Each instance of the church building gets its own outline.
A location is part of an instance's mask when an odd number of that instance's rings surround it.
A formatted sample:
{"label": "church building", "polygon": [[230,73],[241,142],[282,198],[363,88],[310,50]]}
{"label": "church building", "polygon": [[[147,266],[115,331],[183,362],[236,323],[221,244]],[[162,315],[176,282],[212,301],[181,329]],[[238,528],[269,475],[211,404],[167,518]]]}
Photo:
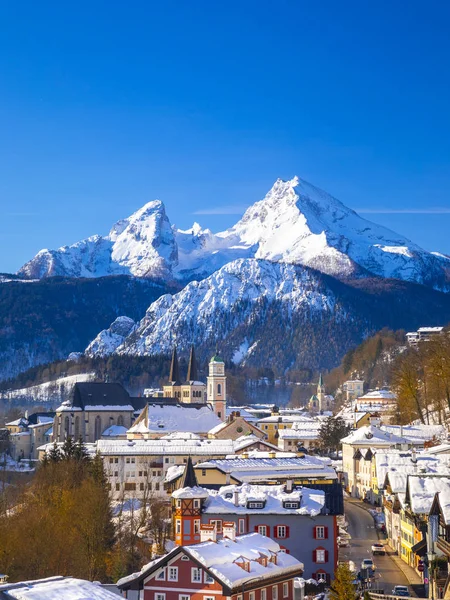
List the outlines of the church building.
{"label": "church building", "polygon": [[319,412],[328,411],[332,410],[334,402],[333,396],[325,394],[325,386],[323,380],[322,374],[320,374],[317,390],[316,394],[313,394],[310,399],[308,405],[308,409],[312,412]]}

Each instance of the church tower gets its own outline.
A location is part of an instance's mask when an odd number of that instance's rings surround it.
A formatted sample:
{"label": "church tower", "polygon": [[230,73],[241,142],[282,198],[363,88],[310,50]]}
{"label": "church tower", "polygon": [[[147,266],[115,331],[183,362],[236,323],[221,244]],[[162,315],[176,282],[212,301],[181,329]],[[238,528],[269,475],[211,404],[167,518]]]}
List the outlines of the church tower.
{"label": "church tower", "polygon": [[169,381],[168,385],[163,386],[164,397],[176,398],[181,401],[181,384],[178,359],[176,347],[174,347],[172,357],[169,377]]}
{"label": "church tower", "polygon": [[185,469],[181,483],[181,487],[172,493],[173,521],[175,536],[175,543],[179,546],[185,546],[201,542],[201,521],[202,505],[208,497],[208,493],[205,489],[198,487],[198,484],[190,455]]}
{"label": "church tower", "polygon": [[318,401],[318,407],[319,411],[322,411],[326,409],[325,392],[325,386],[323,380],[322,374],[320,374],[319,380],[317,388],[317,394],[316,394]]}
{"label": "church tower", "polygon": [[211,404],[214,411],[217,416],[224,421],[226,420],[226,387],[225,364],[222,358],[216,354],[211,359],[209,365],[209,374],[207,378],[207,395],[208,403]]}
{"label": "church tower", "polygon": [[189,403],[206,404],[206,385],[202,382],[199,379],[194,347],[192,344],[190,352],[186,382],[181,386],[182,398],[182,403]]}

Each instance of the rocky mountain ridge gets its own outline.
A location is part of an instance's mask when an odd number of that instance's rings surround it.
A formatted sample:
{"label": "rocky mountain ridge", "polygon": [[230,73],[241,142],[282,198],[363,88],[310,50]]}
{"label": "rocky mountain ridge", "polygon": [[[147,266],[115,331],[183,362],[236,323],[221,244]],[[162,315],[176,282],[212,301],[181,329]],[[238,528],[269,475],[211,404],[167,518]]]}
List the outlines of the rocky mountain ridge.
{"label": "rocky mountain ridge", "polygon": [[341,279],[373,275],[411,281],[445,291],[450,290],[450,258],[440,254],[428,252],[402,236],[362,218],[330,195],[301,179],[296,177],[288,181],[277,180],[264,199],[254,203],[234,226],[227,230],[216,234],[195,224],[190,230],[179,230],[171,226],[163,203],[159,200],[150,202],[129,217],[115,224],[107,236],[93,236],[75,244],[55,250],[42,250],[19,270],[19,275],[35,278],[43,278],[58,275],[72,277],[96,277],[115,274],[124,274],[185,282],[206,278],[226,264],[240,258],[254,258],[311,267]]}

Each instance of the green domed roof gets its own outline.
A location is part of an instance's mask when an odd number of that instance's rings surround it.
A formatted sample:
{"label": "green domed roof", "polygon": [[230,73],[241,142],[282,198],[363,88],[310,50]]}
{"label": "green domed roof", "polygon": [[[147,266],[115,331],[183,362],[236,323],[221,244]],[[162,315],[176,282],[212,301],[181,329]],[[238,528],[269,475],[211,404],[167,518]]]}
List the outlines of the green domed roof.
{"label": "green domed roof", "polygon": [[222,363],[224,362],[222,358],[217,354],[210,359],[210,363],[216,362],[218,363]]}

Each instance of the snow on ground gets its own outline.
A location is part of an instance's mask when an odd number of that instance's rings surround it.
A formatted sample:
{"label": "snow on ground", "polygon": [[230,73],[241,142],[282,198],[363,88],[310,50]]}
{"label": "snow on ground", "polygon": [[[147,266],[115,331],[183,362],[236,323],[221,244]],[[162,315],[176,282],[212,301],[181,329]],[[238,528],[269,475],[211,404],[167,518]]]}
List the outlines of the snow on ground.
{"label": "snow on ground", "polygon": [[83,373],[81,374],[65,376],[52,381],[33,386],[2,392],[2,398],[10,400],[20,399],[35,402],[59,402],[71,392],[75,383],[91,381],[95,379],[95,373]]}

